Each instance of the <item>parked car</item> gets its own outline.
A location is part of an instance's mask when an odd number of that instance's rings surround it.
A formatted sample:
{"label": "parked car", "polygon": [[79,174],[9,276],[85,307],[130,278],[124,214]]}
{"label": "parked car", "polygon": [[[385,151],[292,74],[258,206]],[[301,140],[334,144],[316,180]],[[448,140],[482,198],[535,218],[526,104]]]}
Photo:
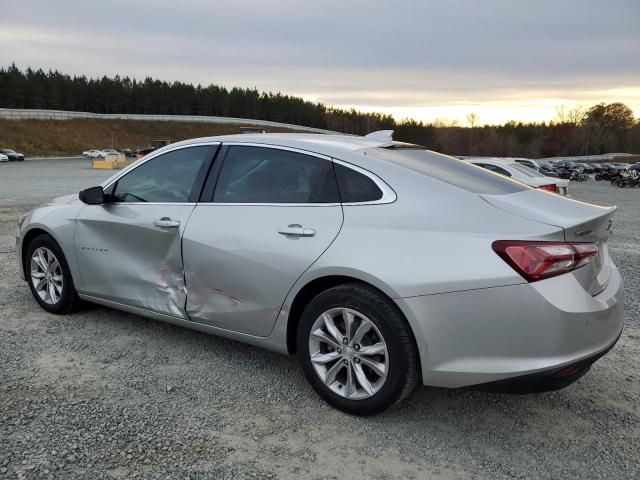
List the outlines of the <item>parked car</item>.
{"label": "parked car", "polygon": [[132,149],[128,148],[123,148],[119,150],[117,150],[121,153],[126,157],[128,158],[133,157],[135,157],[135,153]]}
{"label": "parked car", "polygon": [[113,149],[104,149],[100,151],[99,158],[105,158],[111,155],[117,155],[119,154],[117,150]]}
{"label": "parked car", "polygon": [[540,166],[536,161],[532,159],[520,158],[513,158],[513,160],[517,163],[523,164],[524,165],[534,170],[536,170],[541,167]]}
{"label": "parked car", "polygon": [[544,176],[539,172],[517,162],[513,159],[501,158],[486,158],[482,157],[476,158],[471,157],[464,160],[472,164],[518,181],[533,188],[536,188],[562,195],[567,196],[569,181],[565,179]]}
{"label": "parked car", "polygon": [[7,156],[9,161],[24,161],[24,155],[15,151],[11,149],[0,149],[0,154]]}
{"label": "parked car", "polygon": [[305,134],[245,134],[188,140],[161,148],[94,187],[55,200],[28,213],[21,221],[16,244],[20,269],[38,303],[48,312],[59,314],[74,311],[80,299],[296,355],[310,384],[330,404],[352,414],[373,415],[403,399],[417,383],[441,387],[521,385],[524,390],[557,389],[577,379],[616,343],[623,327],[623,296],[621,278],[606,248],[614,207],[599,207],[549,194],[453,158],[392,140],[388,133],[378,132],[367,137]]}
{"label": "parked car", "polygon": [[0,162],[8,162],[9,160],[8,156],[4,154],[0,153]]}
{"label": "parked car", "polygon": [[557,161],[554,166],[558,169],[573,169],[575,166],[573,162],[569,161]]}
{"label": "parked car", "polygon": [[559,176],[555,169],[551,169],[544,167],[540,167],[540,168],[536,170],[543,176],[548,177],[559,178]]}
{"label": "parked car", "polygon": [[515,158],[505,157],[506,160],[512,159],[517,163],[525,166],[541,174],[542,176],[558,178],[558,175],[555,170],[542,163],[532,159],[520,158]]}
{"label": "parked car", "polygon": [[584,163],[576,163],[577,166],[582,168],[583,172],[587,174],[593,174],[595,171],[595,169],[592,164]]}
{"label": "parked car", "polygon": [[101,151],[99,150],[91,149],[83,152],[83,156],[89,158],[99,158],[101,153]]}

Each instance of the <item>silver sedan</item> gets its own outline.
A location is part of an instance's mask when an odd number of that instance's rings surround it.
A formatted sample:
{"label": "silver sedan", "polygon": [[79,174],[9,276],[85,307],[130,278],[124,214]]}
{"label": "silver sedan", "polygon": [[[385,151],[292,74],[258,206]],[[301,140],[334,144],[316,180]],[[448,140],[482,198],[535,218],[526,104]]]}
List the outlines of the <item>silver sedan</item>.
{"label": "silver sedan", "polygon": [[409,394],[416,384],[444,387],[476,386],[530,391],[559,388],[574,381],[615,344],[623,325],[622,282],[606,248],[614,207],[601,207],[565,199],[418,146],[396,142],[383,132],[364,137],[300,134],[252,134],[194,139],[161,148],[100,184],[34,209],[22,219],[16,242],[21,271],[38,303],[48,312],[62,314],[73,311],[84,300],[290,354],[297,354],[306,377],[317,392],[330,404],[352,414],[369,415],[383,411]]}

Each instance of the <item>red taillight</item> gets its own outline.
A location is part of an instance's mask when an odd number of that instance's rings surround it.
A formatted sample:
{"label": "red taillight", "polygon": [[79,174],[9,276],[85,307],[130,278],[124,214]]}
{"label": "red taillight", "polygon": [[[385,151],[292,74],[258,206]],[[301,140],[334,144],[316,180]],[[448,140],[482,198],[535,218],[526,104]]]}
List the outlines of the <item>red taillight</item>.
{"label": "red taillight", "polygon": [[548,184],[546,185],[542,185],[537,188],[543,190],[548,191],[554,193],[559,193],[559,189],[557,185],[555,184]]}
{"label": "red taillight", "polygon": [[496,253],[529,282],[535,281],[569,272],[590,263],[598,253],[598,248],[596,244],[592,243],[533,242],[500,240],[493,242],[492,247]]}

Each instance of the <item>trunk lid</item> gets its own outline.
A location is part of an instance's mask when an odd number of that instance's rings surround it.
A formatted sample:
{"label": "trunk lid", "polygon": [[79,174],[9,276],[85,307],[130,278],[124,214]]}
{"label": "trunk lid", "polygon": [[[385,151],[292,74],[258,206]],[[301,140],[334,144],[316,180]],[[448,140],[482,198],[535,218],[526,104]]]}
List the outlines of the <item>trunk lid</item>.
{"label": "trunk lid", "polygon": [[604,289],[609,279],[611,267],[607,244],[608,238],[612,230],[612,217],[617,207],[604,207],[561,197],[557,195],[536,190],[528,190],[506,195],[479,195],[486,201],[496,207],[515,215],[537,222],[562,228],[567,242],[592,242],[598,245],[599,251],[594,261],[588,265],[576,270],[571,273],[588,292],[595,295]]}

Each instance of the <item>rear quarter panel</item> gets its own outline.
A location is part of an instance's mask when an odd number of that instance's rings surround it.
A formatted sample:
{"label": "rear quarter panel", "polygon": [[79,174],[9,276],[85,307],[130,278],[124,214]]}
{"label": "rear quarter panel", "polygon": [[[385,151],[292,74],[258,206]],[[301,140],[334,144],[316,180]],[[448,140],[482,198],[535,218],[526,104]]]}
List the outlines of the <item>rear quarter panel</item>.
{"label": "rear quarter panel", "polygon": [[395,203],[379,205],[344,206],[344,224],[338,238],[311,269],[349,268],[380,280],[396,298],[523,283],[523,279],[493,252],[491,244],[496,239],[536,239],[563,240],[562,229],[530,221],[497,209],[477,195],[422,175],[408,175],[402,179],[386,174],[383,178],[395,189],[398,197]]}

